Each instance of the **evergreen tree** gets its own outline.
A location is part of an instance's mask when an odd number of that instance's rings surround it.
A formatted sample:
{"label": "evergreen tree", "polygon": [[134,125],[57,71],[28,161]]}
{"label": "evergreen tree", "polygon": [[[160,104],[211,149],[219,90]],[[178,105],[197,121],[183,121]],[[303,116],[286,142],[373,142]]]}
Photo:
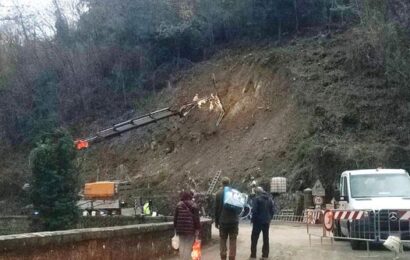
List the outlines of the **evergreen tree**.
{"label": "evergreen tree", "polygon": [[44,136],[37,146],[32,152],[32,169],[33,179],[31,195],[31,200],[35,209],[39,214],[35,221],[34,229],[49,230],[60,230],[74,227],[79,217],[79,211],[76,205],[78,199],[79,183],[78,178],[79,174],[74,164],[75,155],[75,151],[72,138],[63,129],[58,129],[52,133]]}

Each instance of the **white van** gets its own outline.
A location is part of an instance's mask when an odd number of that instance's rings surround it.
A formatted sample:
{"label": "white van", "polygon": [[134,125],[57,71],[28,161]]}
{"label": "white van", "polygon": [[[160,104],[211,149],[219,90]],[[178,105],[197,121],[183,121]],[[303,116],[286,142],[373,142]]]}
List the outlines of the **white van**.
{"label": "white van", "polygon": [[[342,173],[340,179],[340,194],[339,209],[349,211],[358,211],[361,215],[360,211],[368,211],[362,216],[360,221],[354,221],[354,219],[341,219],[336,222],[335,234],[347,237],[351,237],[367,239],[386,239],[389,234],[400,231],[402,239],[410,240],[410,232],[409,221],[398,221],[398,215],[402,214],[403,210],[410,210],[410,177],[407,171],[400,169],[369,169],[365,170],[350,170]],[[352,249],[356,249],[360,247],[361,241],[355,240],[351,240]],[[374,226],[375,218],[378,223]]]}

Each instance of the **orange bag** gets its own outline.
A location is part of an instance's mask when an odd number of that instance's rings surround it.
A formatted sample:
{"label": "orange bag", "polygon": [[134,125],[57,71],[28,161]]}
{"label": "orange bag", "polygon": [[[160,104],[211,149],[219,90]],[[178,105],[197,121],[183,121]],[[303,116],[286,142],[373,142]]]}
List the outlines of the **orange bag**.
{"label": "orange bag", "polygon": [[194,243],[192,248],[192,252],[191,254],[192,260],[201,260],[201,241],[202,240],[196,239]]}

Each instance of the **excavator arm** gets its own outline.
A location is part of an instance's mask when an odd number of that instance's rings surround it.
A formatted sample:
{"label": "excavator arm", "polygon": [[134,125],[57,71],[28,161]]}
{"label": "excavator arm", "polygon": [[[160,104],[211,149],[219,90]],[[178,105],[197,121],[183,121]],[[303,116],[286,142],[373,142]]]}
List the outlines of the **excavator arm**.
{"label": "excavator arm", "polygon": [[81,150],[86,149],[92,144],[100,142],[120,135],[124,133],[156,122],[161,120],[175,116],[185,117],[195,108],[200,107],[206,103],[210,103],[213,107],[217,107],[220,111],[220,115],[217,124],[218,126],[224,115],[224,110],[221,102],[217,94],[215,95],[211,94],[211,96],[205,98],[199,99],[196,97],[193,102],[187,104],[182,106],[179,110],[174,110],[169,107],[158,110],[144,115],[121,122],[113,125],[113,126],[100,131],[93,135],[84,139],[79,139],[74,142],[75,146],[77,150]]}

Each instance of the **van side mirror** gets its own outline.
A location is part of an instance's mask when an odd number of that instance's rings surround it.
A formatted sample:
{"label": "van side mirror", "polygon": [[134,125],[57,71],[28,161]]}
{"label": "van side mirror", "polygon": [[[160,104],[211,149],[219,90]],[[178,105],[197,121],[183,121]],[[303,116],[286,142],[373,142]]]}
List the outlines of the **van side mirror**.
{"label": "van side mirror", "polygon": [[346,196],[343,194],[341,194],[340,190],[335,190],[334,195],[335,199],[338,201],[344,201],[348,202],[349,200],[348,196]]}
{"label": "van side mirror", "polygon": [[340,196],[340,201],[344,201],[349,202],[349,197],[347,196]]}

